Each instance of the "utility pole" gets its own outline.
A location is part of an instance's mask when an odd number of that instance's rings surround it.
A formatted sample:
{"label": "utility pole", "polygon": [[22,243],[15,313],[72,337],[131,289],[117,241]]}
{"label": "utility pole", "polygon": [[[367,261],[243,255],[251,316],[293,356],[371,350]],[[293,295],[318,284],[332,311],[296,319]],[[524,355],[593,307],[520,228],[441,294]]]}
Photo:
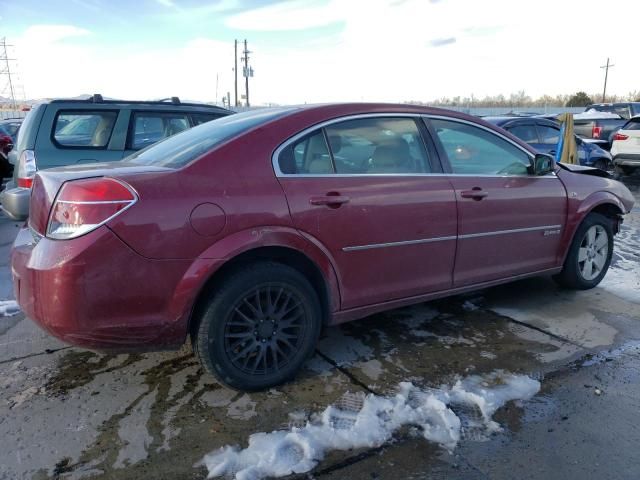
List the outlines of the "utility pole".
{"label": "utility pole", "polygon": [[234,71],[235,81],[234,79],[235,95],[235,106],[238,107],[238,53],[238,39],[234,40],[234,60],[235,62]]}
{"label": "utility pole", "polygon": [[607,62],[606,65],[599,67],[605,69],[604,89],[603,90],[602,100],[603,104],[605,102],[608,75],[608,69],[616,65],[614,65],[609,63],[609,58],[607,58]]}
{"label": "utility pole", "polygon": [[247,49],[247,41],[245,38],[244,43],[244,48],[242,60],[244,62],[243,75],[245,78],[245,92],[246,106],[248,107],[250,106],[249,95],[249,77],[253,75],[253,69],[249,67],[249,53],[253,53]]}
{"label": "utility pole", "polygon": [[10,92],[11,105],[14,110],[17,110],[17,105],[15,99],[15,95],[11,75],[10,66],[9,62],[15,60],[8,58],[7,47],[13,45],[7,45],[5,36],[1,41],[2,53],[3,51],[0,61],[4,61],[4,70],[0,71],[0,74],[6,74],[8,78],[8,84]]}

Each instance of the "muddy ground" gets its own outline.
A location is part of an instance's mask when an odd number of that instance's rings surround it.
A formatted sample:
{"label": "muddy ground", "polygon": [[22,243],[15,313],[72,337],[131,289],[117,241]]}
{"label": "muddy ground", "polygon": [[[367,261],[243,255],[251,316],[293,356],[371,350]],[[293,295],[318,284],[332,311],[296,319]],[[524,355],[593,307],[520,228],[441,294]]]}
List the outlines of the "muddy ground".
{"label": "muddy ground", "polygon": [[[178,352],[125,355],[102,355],[63,345],[47,335],[21,314],[0,319],[0,479],[204,479],[208,471],[198,464],[205,454],[225,445],[245,445],[250,434],[301,425],[311,416],[349,393],[392,394],[404,380],[426,388],[452,383],[456,377],[501,370],[523,373],[541,381],[541,391],[530,401],[509,403],[494,416],[504,429],[488,438],[469,429],[453,453],[424,440],[411,429],[400,430],[392,441],[379,448],[330,453],[313,471],[298,478],[357,479],[396,478],[639,478],[640,409],[640,208],[637,204],[617,239],[613,266],[602,286],[586,292],[564,291],[547,278],[532,279],[467,295],[392,311],[326,330],[315,354],[294,383],[262,393],[246,394],[225,389],[203,372],[187,346]],[[7,257],[18,226],[3,217],[0,221],[0,299],[11,297]],[[640,178],[626,181],[640,204]]]}

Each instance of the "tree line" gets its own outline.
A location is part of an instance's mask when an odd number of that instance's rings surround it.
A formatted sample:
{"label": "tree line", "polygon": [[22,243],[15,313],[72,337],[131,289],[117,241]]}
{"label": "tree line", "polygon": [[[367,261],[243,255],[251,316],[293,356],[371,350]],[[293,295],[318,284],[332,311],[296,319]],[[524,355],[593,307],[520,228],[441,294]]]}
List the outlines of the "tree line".
{"label": "tree line", "polygon": [[[468,97],[457,96],[453,97],[442,97],[429,102],[419,101],[410,101],[406,103],[436,106],[477,107],[538,107],[551,106],[582,107],[594,103],[598,103],[602,101],[602,95],[597,93],[591,94],[581,91],[571,94],[545,95],[535,98],[527,95],[525,91],[518,91],[507,96],[503,95],[487,96],[481,98],[472,96]],[[636,90],[628,93],[627,95],[607,95],[606,102],[640,101],[640,90]]]}

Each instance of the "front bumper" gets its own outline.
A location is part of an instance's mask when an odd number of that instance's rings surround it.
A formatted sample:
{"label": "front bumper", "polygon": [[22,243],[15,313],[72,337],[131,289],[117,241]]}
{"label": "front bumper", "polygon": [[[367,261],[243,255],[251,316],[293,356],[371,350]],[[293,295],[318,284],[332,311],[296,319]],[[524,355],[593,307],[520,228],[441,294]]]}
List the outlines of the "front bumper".
{"label": "front bumper", "polygon": [[30,193],[31,193],[30,189],[19,187],[11,188],[4,191],[0,194],[0,198],[2,206],[2,210],[12,219],[18,221],[24,220],[28,217],[29,211]]}
{"label": "front bumper", "polygon": [[49,333],[68,343],[96,350],[138,351],[172,348],[182,345],[186,336],[190,305],[176,303],[174,293],[191,262],[187,260],[152,260],[139,256],[105,226],[78,238],[61,241],[42,237],[28,228],[21,229],[15,241],[11,255],[12,276],[16,298],[24,312]]}

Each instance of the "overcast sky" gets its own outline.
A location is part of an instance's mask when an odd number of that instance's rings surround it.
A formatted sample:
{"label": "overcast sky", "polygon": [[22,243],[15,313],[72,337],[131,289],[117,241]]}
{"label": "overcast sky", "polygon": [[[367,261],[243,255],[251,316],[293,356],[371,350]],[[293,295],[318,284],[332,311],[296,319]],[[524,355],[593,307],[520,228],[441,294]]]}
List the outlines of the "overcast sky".
{"label": "overcast sky", "polygon": [[587,91],[601,92],[604,74],[600,67],[609,55],[616,66],[610,72],[608,92],[621,94],[640,89],[640,54],[637,31],[640,8],[639,0],[538,0],[534,1],[462,0],[225,0],[200,2],[189,0],[0,0],[1,32],[14,47],[10,53],[18,60],[16,69],[27,98],[70,96],[98,92],[110,97],[144,99],[176,95],[186,99],[211,101],[220,97],[230,90],[233,98],[233,38],[248,39],[255,76],[249,83],[252,104],[340,101],[426,101],[446,96],[481,96],[525,90],[529,96]]}

